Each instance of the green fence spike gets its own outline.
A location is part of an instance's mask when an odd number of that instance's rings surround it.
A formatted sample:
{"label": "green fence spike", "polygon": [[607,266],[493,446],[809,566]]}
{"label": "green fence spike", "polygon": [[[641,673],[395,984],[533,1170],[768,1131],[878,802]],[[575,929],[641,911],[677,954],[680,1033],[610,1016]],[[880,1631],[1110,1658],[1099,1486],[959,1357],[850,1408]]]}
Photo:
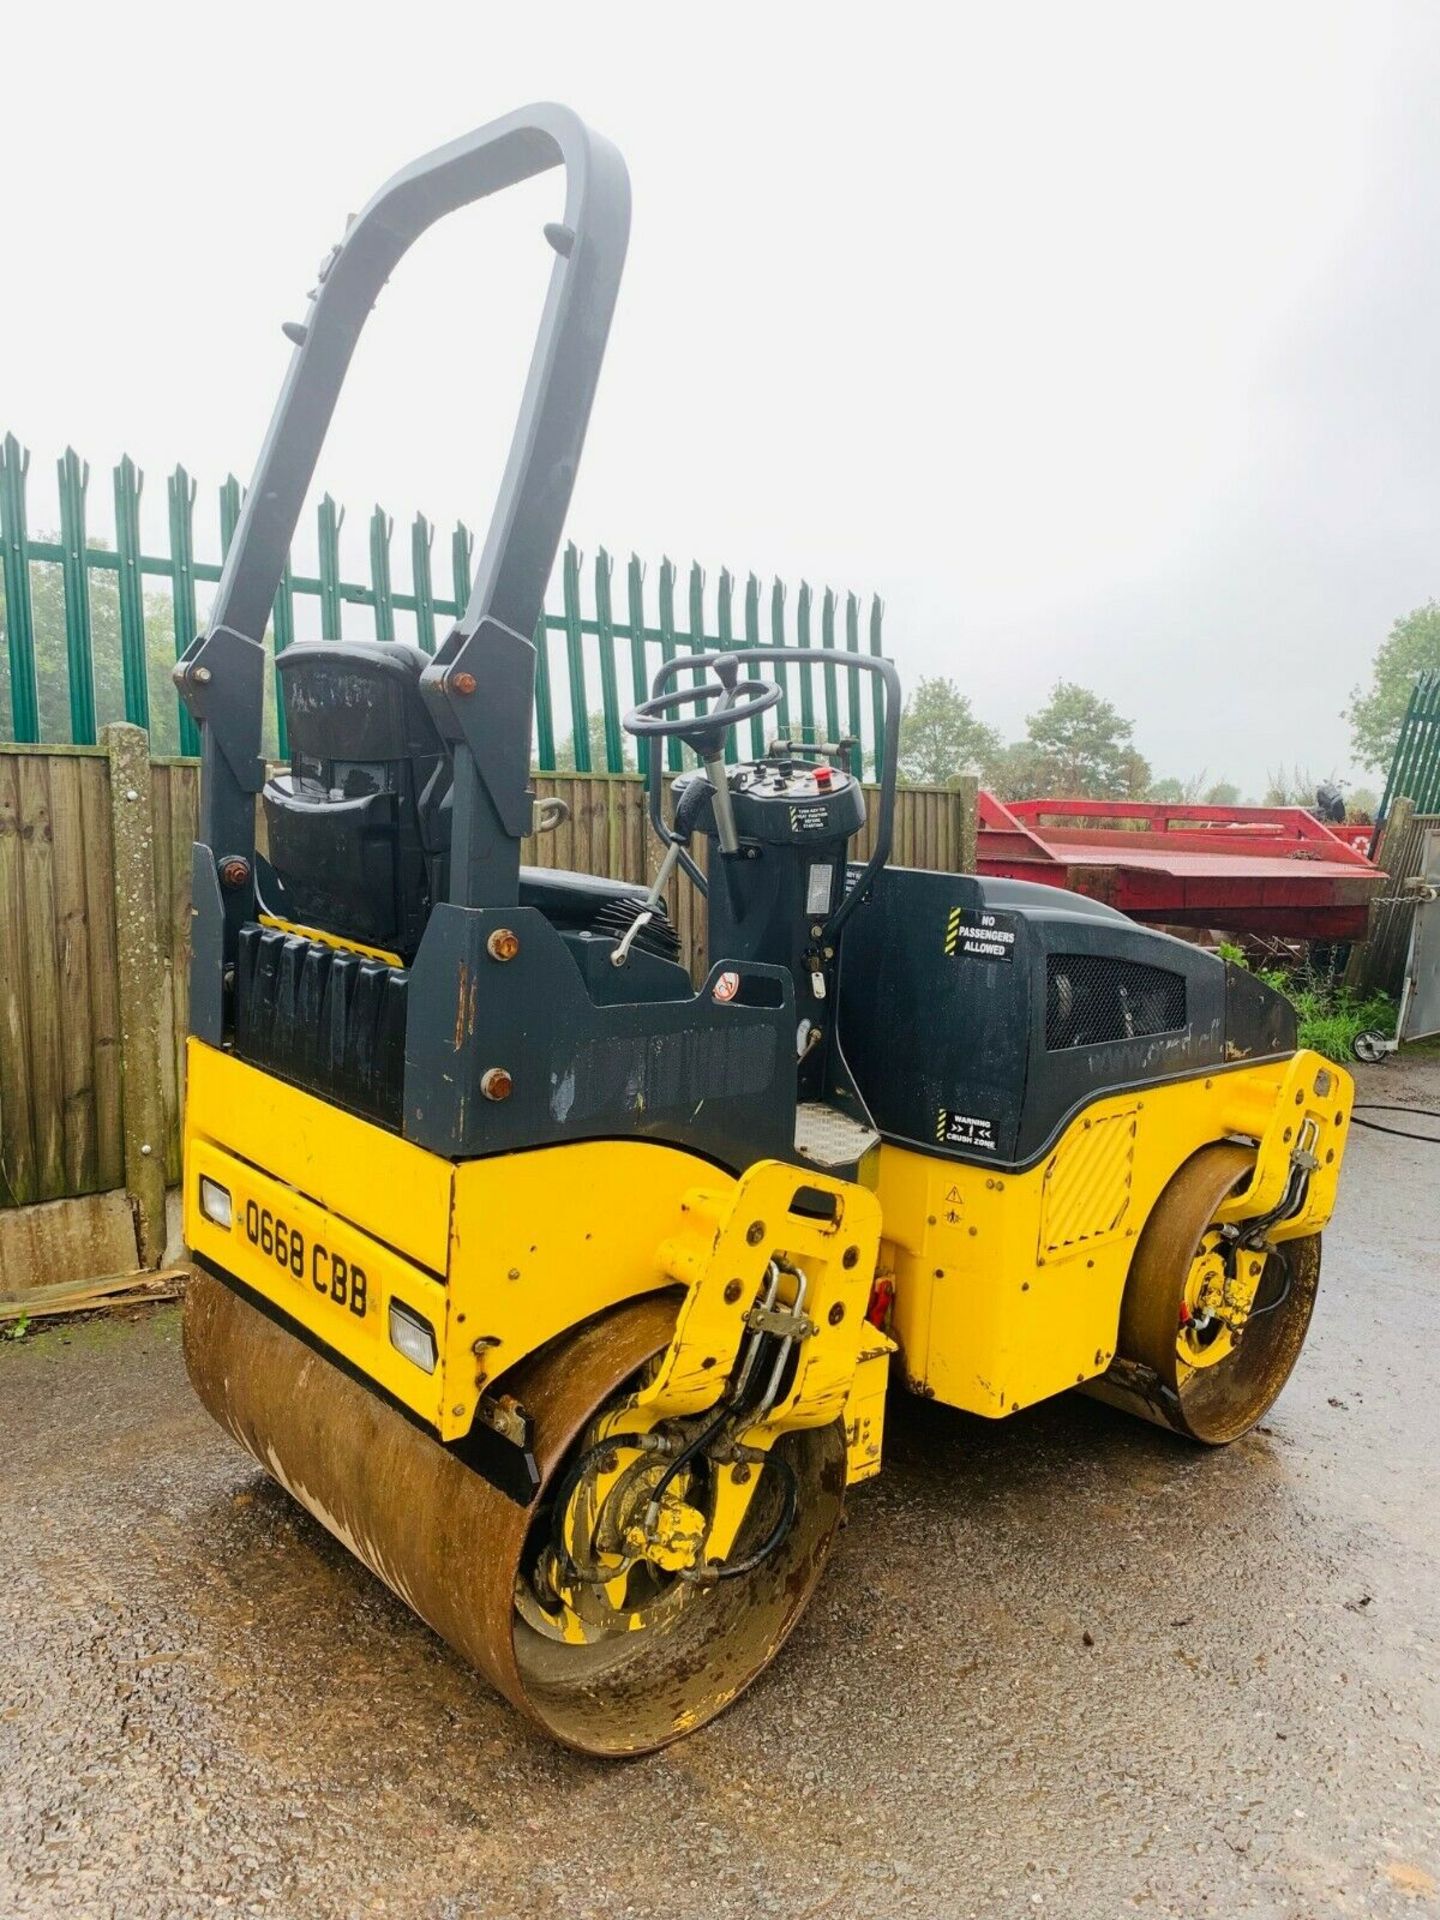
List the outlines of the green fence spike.
{"label": "green fence spike", "polygon": [[[878,784],[883,776],[885,713],[885,693],[879,675],[872,675],[873,777]],[[876,657],[883,657],[883,604],[878,596],[872,596],[869,626],[869,652]]]}
{"label": "green fence spike", "polygon": [[[1418,811],[1423,811],[1422,794],[1411,789],[1415,786],[1422,739],[1427,727],[1429,715],[1430,676],[1422,674],[1413,686],[1396,739],[1379,808],[1377,826],[1387,818],[1392,802],[1399,797],[1410,798]],[[1440,676],[1435,683],[1440,688]]]}
{"label": "green fence spike", "polygon": [[[689,650],[693,655],[708,650],[705,629],[704,597],[705,575],[698,561],[692,561],[688,578],[688,623],[687,639]],[[702,669],[692,670],[690,677],[693,685],[704,685],[706,676]],[[706,711],[703,704],[697,711]]]}
{"label": "green fence spike", "polygon": [[371,588],[374,600],[375,633],[377,641],[389,642],[394,640],[394,629],[390,559],[390,543],[393,532],[393,521],[377,503],[372,512],[369,529]]}
{"label": "green fence spike", "polygon": [[1412,697],[1413,719],[1409,728],[1412,745],[1404,784],[1397,788],[1398,793],[1411,799],[1418,814],[1430,814],[1440,809],[1440,674],[1424,674],[1418,680]]}
{"label": "green fence spike", "polygon": [[284,760],[289,758],[288,729],[283,698],[283,686],[278,667],[279,656],[295,642],[294,605],[294,579],[291,562],[287,555],[273,609],[273,632],[274,636],[277,758]]}
{"label": "green fence spike", "polygon": [[473,548],[473,535],[465,523],[457,521],[451,537],[452,571],[455,604],[454,611],[457,618],[464,614],[471,592],[471,567]]}
{"label": "green fence spike", "polygon": [[538,619],[533,639],[536,655],[535,699],[534,706],[536,764],[541,771],[554,772],[556,768],[556,754],[554,732],[552,681],[548,621],[543,610]]}
{"label": "green fence spike", "polygon": [[337,641],[343,639],[339,538],[344,519],[344,512],[327,491],[318,507],[318,542],[321,612],[321,638],[327,641]]}
{"label": "green fence spike", "polygon": [[1422,800],[1418,809],[1428,815],[1440,812],[1440,673],[1433,673],[1428,676],[1427,716],[1429,721],[1429,737],[1430,745]]}
{"label": "green fence spike", "polygon": [[[61,539],[30,540],[27,525],[28,452],[8,433],[0,444],[0,537],[13,733],[18,740],[38,743],[42,732],[30,568],[35,562],[62,567],[73,739],[87,742],[97,730],[89,576],[96,570],[117,575],[124,708],[128,720],[146,726],[150,713],[143,576],[156,573],[172,583],[176,656],[185,652],[197,633],[196,585],[220,579],[220,561],[197,560],[194,549],[195,483],[182,465],[168,477],[169,549],[163,558],[141,550],[140,509],[144,478],[127,455],[114,470],[115,548],[90,546],[85,529],[88,471],[71,448],[60,463]],[[704,570],[697,561],[687,567],[688,625],[677,623],[678,569],[667,557],[659,567],[657,627],[647,625],[643,565],[633,552],[626,565],[627,618],[616,620],[614,558],[603,548],[595,558],[593,616],[583,612],[580,555],[571,544],[562,571],[563,611],[542,614],[536,633],[536,749],[540,767],[553,771],[555,759],[551,634],[564,634],[568,705],[577,771],[588,772],[600,757],[591,722],[603,722],[604,764],[612,773],[625,770],[627,753],[617,647],[629,644],[629,691],[637,704],[649,696],[652,642],[669,663],[682,651],[753,650],[762,645],[761,583],[752,572],[744,580],[742,632],[737,632],[736,577],[727,567],[718,576],[714,631],[707,631]],[[278,657],[296,641],[296,595],[318,601],[322,638],[341,639],[345,602],[372,606],[377,637],[392,641],[396,611],[415,614],[417,639],[428,653],[435,649],[435,617],[463,613],[471,592],[473,537],[459,521],[450,537],[454,601],[437,599],[433,574],[434,528],[418,513],[411,526],[412,592],[396,592],[391,573],[393,522],[378,505],[369,519],[370,585],[344,580],[339,543],[345,512],[327,492],[318,506],[318,574],[297,574],[288,559],[272,610],[277,746],[282,758],[288,754]],[[241,518],[244,492],[233,473],[218,490],[221,556],[230,550]],[[821,618],[836,665],[827,664],[827,719],[832,733],[840,730],[834,694],[840,651],[835,632],[837,596],[826,589]],[[786,649],[785,584],[776,578],[770,590],[769,644]],[[590,640],[597,644],[602,712],[589,715],[586,688]],[[815,738],[814,678],[801,670],[801,733]],[[810,646],[814,595],[804,582],[797,597],[797,639]],[[785,697],[776,717],[781,730],[791,730],[791,662],[773,669]],[[844,651],[859,650],[859,599],[846,598]],[[852,667],[846,676],[849,729],[858,737],[861,714]],[[181,750],[198,753],[199,732],[183,707],[179,716]],[[771,723],[756,718],[749,729],[750,751],[760,755]],[[880,650],[880,602],[871,605],[871,650]],[[683,763],[680,744],[668,741],[665,764],[677,772]],[[876,700],[875,757],[879,758],[880,706]],[[771,677],[747,659],[746,676]],[[642,742],[634,754],[644,771],[648,756]],[[727,758],[742,749],[732,738]]]}
{"label": "green fence spike", "polygon": [[[747,577],[743,599],[744,645],[753,650],[760,645],[760,620],[759,609],[760,585],[757,576],[752,571]],[[767,720],[762,714],[751,721],[752,758],[759,758],[765,751]],[[764,672],[752,662],[747,662],[747,675],[752,678],[775,678],[774,668],[767,668]]]}
{"label": "green fence spike", "polygon": [[96,740],[95,686],[90,609],[85,510],[89,473],[88,464],[82,463],[73,448],[68,447],[57,465],[59,489],[65,627],[72,744],[93,745]]}
{"label": "green fence spike", "polygon": [[[677,651],[675,609],[676,568],[668,557],[662,557],[659,578],[659,615],[662,661],[667,662],[674,659]],[[679,741],[672,737],[666,741],[666,767],[673,772],[682,770],[682,755]]]}
{"label": "green fence spike", "polygon": [[[222,561],[228,555],[239,521],[245,492],[235,475],[231,472],[219,489],[219,519]],[[283,752],[287,741],[280,684],[277,676],[276,689],[276,716],[277,750]],[[277,587],[277,603],[280,591]],[[197,568],[197,579],[201,571]]]}
{"label": "green fence spike", "polygon": [[624,772],[624,734],[621,726],[612,602],[612,561],[607,551],[602,547],[597,552],[594,570],[594,587],[601,682],[605,751],[607,771],[613,774]]}
{"label": "green fence spike", "polygon": [[[627,565],[627,600],[631,650],[631,677],[633,701],[638,706],[648,698],[649,690],[644,599],[644,567],[633,550]],[[636,741],[637,766],[642,776],[649,777],[649,742],[643,739]]]}
{"label": "green fence spike", "polygon": [[411,566],[416,626],[417,643],[424,652],[433,655],[435,648],[435,612],[431,560],[433,545],[433,529],[424,515],[417,512],[411,529]]}
{"label": "green fence spike", "polygon": [[[692,561],[688,578],[688,605],[689,623],[687,637],[690,652],[699,653],[707,650],[705,627],[704,598],[705,574],[698,561]],[[705,678],[704,670],[693,670],[691,675],[692,683],[703,685]]]}
{"label": "green fence spike", "polygon": [[[827,660],[823,668],[826,738],[832,742],[838,741],[841,735],[836,668]],[[822,597],[822,647],[832,653],[836,647],[836,596],[833,589],[826,587]]]}
{"label": "green fence spike", "polygon": [[[801,738],[812,741],[815,737],[815,724],[812,673],[813,669],[807,664],[799,667],[800,682]],[[811,627],[812,591],[808,583],[802,579],[797,600],[797,644],[803,650],[811,647]]]}
{"label": "green fence spike", "polygon": [[[176,658],[181,657],[195,637],[197,630],[195,563],[193,549],[193,515],[197,488],[183,466],[177,466],[167,481],[170,545],[169,568],[172,585],[172,611]],[[179,704],[179,739],[182,754],[197,755],[200,750],[200,737],[197,725],[183,704]]]}
{"label": "green fence spike", "polygon": [[9,432],[0,448],[0,561],[3,565],[12,734],[14,741],[28,744],[40,742],[40,723],[26,503],[26,484],[30,455]]}
{"label": "green fence spike", "polygon": [[572,765],[578,774],[591,771],[589,719],[579,586],[580,553],[573,542],[567,542],[562,565],[563,615],[570,697]]}
{"label": "green fence spike", "polygon": [[[773,580],[771,594],[771,646],[783,649],[787,644],[785,613],[786,585],[778,577]],[[791,730],[789,683],[790,668],[786,662],[780,662],[777,675],[782,689],[782,700],[778,709],[782,731],[788,735]]]}
{"label": "green fence spike", "polygon": [[[717,586],[717,631],[719,646],[724,650],[733,651],[735,646],[733,626],[733,578],[728,569],[722,567]],[[733,765],[738,759],[736,729],[727,730],[724,743],[725,760]]]}
{"label": "green fence spike", "polygon": [[[850,753],[850,769],[854,778],[863,779],[864,756],[863,747],[863,721],[859,670],[852,666],[847,669],[847,730],[855,742]],[[846,594],[845,623],[845,649],[852,656],[860,653],[859,619],[859,600],[853,591]]]}
{"label": "green fence spike", "polygon": [[118,580],[118,598],[125,721],[149,730],[150,713],[143,582],[141,575],[141,545],[139,525],[139,505],[144,478],[127,453],[113,471]]}

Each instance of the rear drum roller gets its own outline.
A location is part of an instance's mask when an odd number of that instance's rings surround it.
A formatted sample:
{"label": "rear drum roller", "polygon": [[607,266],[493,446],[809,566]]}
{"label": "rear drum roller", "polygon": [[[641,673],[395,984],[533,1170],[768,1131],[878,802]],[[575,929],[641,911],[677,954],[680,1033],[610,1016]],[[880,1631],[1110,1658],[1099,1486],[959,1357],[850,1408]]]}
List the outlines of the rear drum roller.
{"label": "rear drum roller", "polygon": [[[612,1756],[652,1751],[709,1720],[769,1664],[802,1611],[822,1569],[841,1514],[845,1477],[844,1431],[839,1424],[783,1435],[758,1473],[753,1499],[726,1563],[736,1578],[695,1577],[678,1540],[673,1572],[626,1551],[625,1517],[643,1509],[662,1468],[625,1438],[623,1409],[644,1369],[669,1343],[678,1309],[673,1297],[648,1296],[589,1323],[517,1366],[505,1384],[531,1415],[541,1486],[532,1506],[521,1508],[403,1416],[222,1284],[200,1275],[187,1288],[184,1351],[193,1386],[210,1413],[264,1468],[498,1690],[555,1738],[581,1751]],[[704,1523],[708,1475],[729,1470],[701,1461],[665,1488],[668,1514]]]}
{"label": "rear drum roller", "polygon": [[[1160,1197],[1140,1236],[1122,1304],[1118,1352],[1123,1378],[1106,1377],[1101,1394],[1202,1444],[1223,1445],[1246,1433],[1269,1410],[1292,1371],[1308,1330],[1320,1274],[1320,1234],[1281,1241],[1272,1248],[1230,1247],[1214,1222],[1221,1205],[1253,1171],[1254,1151],[1238,1144],[1218,1143],[1201,1150],[1179,1170]],[[1153,1391],[1135,1388],[1133,1368],[1144,1369],[1153,1379]]]}

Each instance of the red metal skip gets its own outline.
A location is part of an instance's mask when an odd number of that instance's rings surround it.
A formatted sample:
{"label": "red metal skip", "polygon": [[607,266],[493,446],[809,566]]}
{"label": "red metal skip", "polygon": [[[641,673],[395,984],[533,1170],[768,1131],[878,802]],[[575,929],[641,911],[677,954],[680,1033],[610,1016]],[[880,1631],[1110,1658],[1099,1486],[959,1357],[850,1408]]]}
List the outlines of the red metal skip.
{"label": "red metal skip", "polygon": [[1300,807],[1229,807],[1047,798],[1005,804],[983,791],[979,797],[978,866],[984,875],[1018,878],[1071,889],[1100,900],[1141,921],[1292,938],[1341,941],[1365,938],[1368,904],[1385,878],[1364,853]]}

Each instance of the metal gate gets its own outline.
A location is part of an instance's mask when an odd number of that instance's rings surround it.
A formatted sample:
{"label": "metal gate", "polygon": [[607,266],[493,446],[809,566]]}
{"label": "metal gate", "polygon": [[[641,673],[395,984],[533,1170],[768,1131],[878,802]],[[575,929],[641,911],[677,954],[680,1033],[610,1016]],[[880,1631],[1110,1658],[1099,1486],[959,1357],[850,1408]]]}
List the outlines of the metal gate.
{"label": "metal gate", "polygon": [[1410,946],[1396,1036],[1402,1043],[1426,1038],[1440,1033],[1440,828],[1430,827],[1424,834],[1419,874],[1414,885],[1418,896],[1413,918]]}

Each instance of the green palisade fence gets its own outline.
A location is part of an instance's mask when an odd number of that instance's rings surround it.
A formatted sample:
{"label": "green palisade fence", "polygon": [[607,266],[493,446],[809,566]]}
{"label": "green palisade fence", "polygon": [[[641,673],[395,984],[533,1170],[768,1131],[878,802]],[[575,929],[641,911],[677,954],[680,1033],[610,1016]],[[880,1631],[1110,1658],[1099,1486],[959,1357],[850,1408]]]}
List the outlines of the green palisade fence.
{"label": "green palisade fence", "polygon": [[1440,672],[1421,673],[1412,691],[1388,773],[1372,848],[1378,843],[1381,824],[1386,820],[1392,801],[1402,796],[1411,800],[1417,815],[1440,814]]}
{"label": "green palisade fence", "polygon": [[[199,749],[194,725],[165,684],[164,672],[200,629],[204,585],[216,583],[239,516],[243,491],[232,475],[219,490],[219,557],[196,557],[196,484],[182,466],[167,477],[168,551],[161,555],[141,551],[143,474],[127,455],[113,471],[113,543],[98,542],[88,524],[90,467],[70,448],[57,464],[58,538],[36,536],[27,494],[31,457],[11,433],[0,444],[0,576],[5,644],[0,660],[0,739],[91,745],[103,720],[124,718],[192,755]],[[613,558],[602,548],[588,566],[570,544],[560,565],[560,610],[547,610],[539,626],[534,741],[538,768],[593,772],[646,771],[647,747],[623,734],[623,713],[646,695],[656,666],[687,652],[814,644],[817,596],[804,581],[792,597],[784,583],[719,572],[712,599],[698,562],[687,568],[682,595],[679,569],[666,558],[652,580],[633,553],[617,581]],[[369,581],[345,580],[340,557],[344,510],[327,493],[317,507],[315,575],[286,569],[273,610],[269,639],[276,655],[300,639],[296,611],[307,601],[315,638],[340,639],[345,607],[367,607],[379,642],[413,639],[428,653],[469,598],[474,536],[462,522],[451,533],[448,595],[433,579],[434,526],[420,513],[410,523],[409,592],[392,580],[393,519],[377,504],[368,524]],[[835,655],[834,665],[766,667],[786,695],[775,717],[780,731],[803,738],[850,739],[853,772],[878,776],[882,713],[878,685],[868,706],[847,655],[882,652],[883,604],[825,587],[818,602],[819,642]],[[763,751],[765,723],[755,720],[745,750]],[[270,745],[285,755],[283,716],[276,712]],[[168,607],[146,592],[147,578],[168,589]],[[680,744],[670,741],[666,765],[680,768]]]}

